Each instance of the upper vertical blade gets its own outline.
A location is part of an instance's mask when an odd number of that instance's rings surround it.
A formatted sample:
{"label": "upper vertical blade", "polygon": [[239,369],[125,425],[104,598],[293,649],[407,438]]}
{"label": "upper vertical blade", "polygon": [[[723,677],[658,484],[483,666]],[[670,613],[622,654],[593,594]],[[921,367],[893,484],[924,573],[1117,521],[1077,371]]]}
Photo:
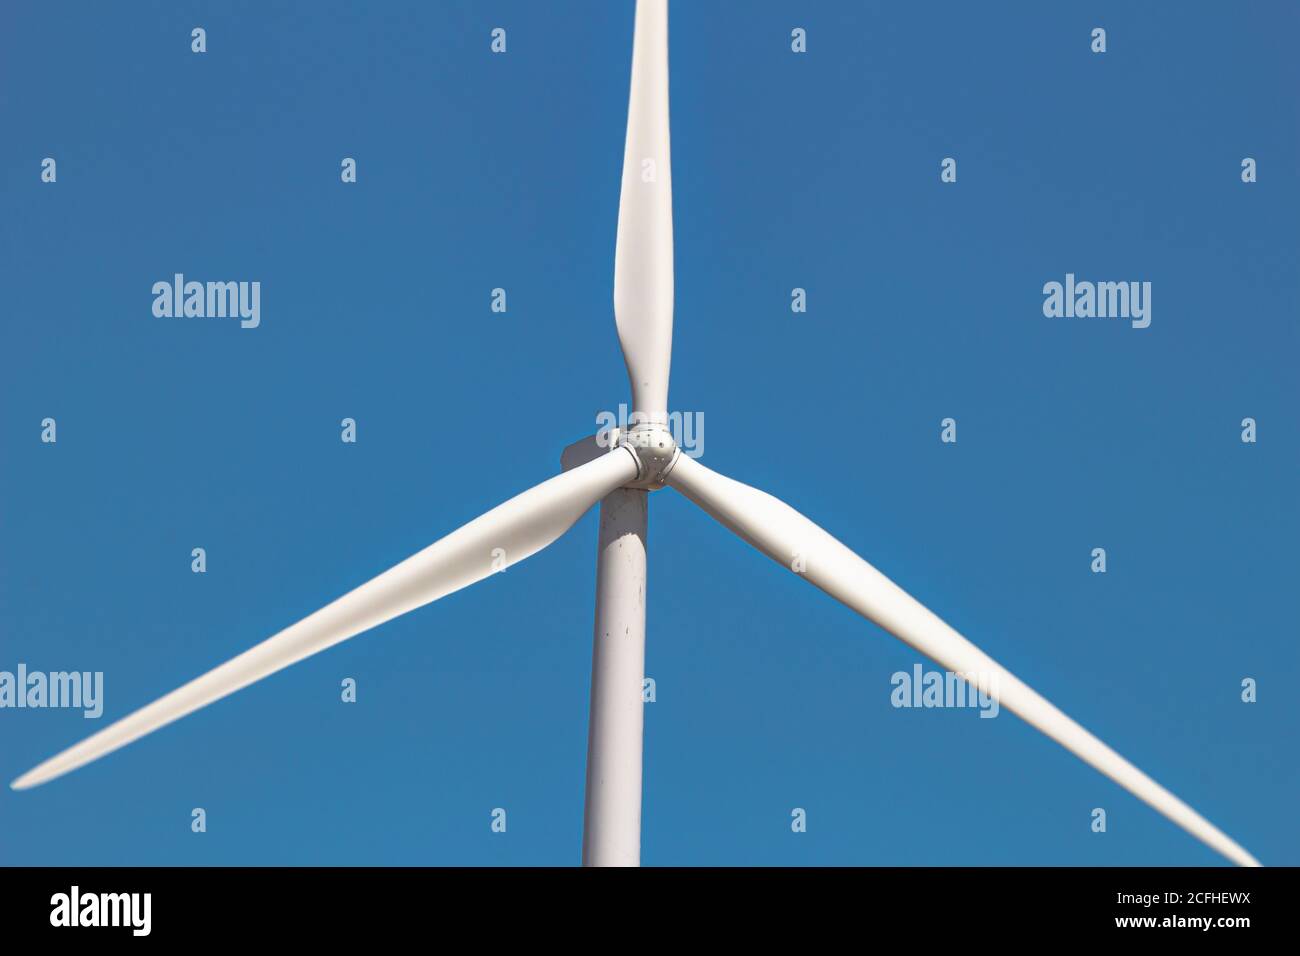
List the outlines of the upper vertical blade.
{"label": "upper vertical blade", "polygon": [[614,304],[618,333],[631,381],[633,420],[666,422],[671,348],[674,282],[668,91],[667,0],[637,0],[631,82],[615,259]]}

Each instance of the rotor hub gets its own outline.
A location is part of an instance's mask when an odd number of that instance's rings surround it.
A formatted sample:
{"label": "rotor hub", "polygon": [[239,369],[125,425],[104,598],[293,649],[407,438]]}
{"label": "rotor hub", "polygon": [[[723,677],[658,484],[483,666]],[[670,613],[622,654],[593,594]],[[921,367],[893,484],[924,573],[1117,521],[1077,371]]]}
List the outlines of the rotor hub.
{"label": "rotor hub", "polygon": [[662,423],[652,422],[635,425],[619,437],[619,444],[629,448],[637,458],[639,472],[636,480],[627,486],[652,490],[662,488],[680,453],[679,449],[667,426]]}

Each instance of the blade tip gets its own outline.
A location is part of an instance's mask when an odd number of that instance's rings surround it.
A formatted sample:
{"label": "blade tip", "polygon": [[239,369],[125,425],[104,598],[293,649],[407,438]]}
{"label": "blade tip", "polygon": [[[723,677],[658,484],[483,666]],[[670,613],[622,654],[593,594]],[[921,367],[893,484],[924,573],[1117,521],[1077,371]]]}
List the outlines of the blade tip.
{"label": "blade tip", "polygon": [[1230,839],[1227,847],[1221,851],[1233,864],[1243,867],[1263,867],[1262,863],[1243,847]]}
{"label": "blade tip", "polygon": [[41,773],[39,767],[31,770],[21,775],[10,782],[9,787],[15,791],[23,791],[31,789],[47,781],[48,776]]}

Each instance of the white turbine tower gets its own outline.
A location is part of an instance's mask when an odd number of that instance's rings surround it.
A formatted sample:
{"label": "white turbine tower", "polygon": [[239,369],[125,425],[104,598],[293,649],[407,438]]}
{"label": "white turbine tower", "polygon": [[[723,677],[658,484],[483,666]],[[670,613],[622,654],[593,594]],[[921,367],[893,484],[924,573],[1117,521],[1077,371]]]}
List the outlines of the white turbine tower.
{"label": "white turbine tower", "polygon": [[618,332],[631,382],[633,412],[629,429],[603,444],[590,437],[565,449],[562,473],[514,497],[283,631],[33,768],[10,785],[27,789],[60,776],[315,653],[488,577],[552,544],[596,502],[601,502],[583,861],[590,865],[638,865],[640,850],[646,561],[646,507],[648,490],[672,486],[754,547],[836,599],[952,672],[974,681],[1014,713],[1235,863],[1259,865],[1241,846],[1033,690],[835,538],[785,503],[680,454],[666,424],[673,304],[673,247],[668,99],[667,0],[637,0],[630,98],[615,259],[614,303]]}

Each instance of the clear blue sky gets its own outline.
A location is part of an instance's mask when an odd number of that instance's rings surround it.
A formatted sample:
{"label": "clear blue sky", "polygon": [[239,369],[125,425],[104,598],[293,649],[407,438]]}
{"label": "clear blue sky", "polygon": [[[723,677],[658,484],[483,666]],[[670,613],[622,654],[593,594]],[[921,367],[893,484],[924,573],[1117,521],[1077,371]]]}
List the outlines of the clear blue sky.
{"label": "clear blue sky", "polygon": [[[1049,698],[1269,863],[1300,864],[1296,591],[1298,189],[1294,4],[674,3],[670,20],[677,299],[671,405],[705,414],[705,463],[782,496],[836,534]],[[10,4],[0,36],[0,247],[6,305],[0,337],[0,668],[103,670],[107,708],[98,723],[68,711],[0,710],[0,777],[4,780],[264,638],[555,470],[560,450],[628,396],[611,310],[613,253],[631,43],[632,4],[591,2]],[[321,654],[42,789],[0,793],[0,862],[31,864],[569,864],[580,857],[596,528],[594,511],[551,549],[506,573]],[[892,709],[890,676],[919,656],[745,546],[671,491],[651,498],[648,670],[659,697],[647,710],[643,861],[650,864],[1214,864],[1217,855],[1009,713]],[[261,327],[153,317],[150,286],[173,275],[262,282]],[[1153,282],[1153,324],[1043,317],[1041,286],[1065,277]],[[939,443],[940,419],[958,420],[958,444]],[[358,159],[359,183],[340,183],[342,157]],[[790,53],[792,27],[807,28],[809,53]],[[1089,52],[1092,27],[1108,29],[1108,53]],[[508,29],[508,54],[488,52],[495,26]],[[338,440],[343,416],[360,424],[355,446]],[[207,548],[208,573],[190,573],[191,548]],[[359,681],[356,705],[338,701],[343,677]],[[940,160],[958,159],[958,183],[940,183]],[[1108,550],[1108,573],[1089,573],[1092,548]],[[192,27],[207,28],[208,53],[190,53]],[[39,442],[44,417],[58,419],[57,445]],[[489,832],[492,808],[507,808],[507,834]],[[206,808],[208,833],[190,833],[191,808]],[[792,807],[808,810],[808,833],[790,832]],[[1108,833],[1090,832],[1091,808],[1107,809]],[[45,156],[58,159],[58,183],[39,182]],[[508,314],[488,310],[496,286],[508,289]],[[1242,678],[1258,680],[1258,703],[1239,701]],[[1258,420],[1258,443],[1239,441],[1244,416]],[[794,286],[808,289],[807,314],[789,310]],[[1240,182],[1244,156],[1258,160],[1258,183]]]}

